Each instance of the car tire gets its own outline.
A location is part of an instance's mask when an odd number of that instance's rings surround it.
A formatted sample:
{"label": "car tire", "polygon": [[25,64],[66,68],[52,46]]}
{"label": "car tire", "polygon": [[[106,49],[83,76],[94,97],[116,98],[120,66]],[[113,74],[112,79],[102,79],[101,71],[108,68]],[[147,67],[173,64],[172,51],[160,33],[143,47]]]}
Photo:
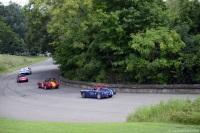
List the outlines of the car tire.
{"label": "car tire", "polygon": [[82,98],[86,98],[86,97],[85,93],[83,93],[81,94]]}
{"label": "car tire", "polygon": [[110,90],[111,94],[109,97],[111,98],[114,94],[112,90]]}
{"label": "car tire", "polygon": [[97,94],[97,99],[101,99],[101,95],[99,94]]}

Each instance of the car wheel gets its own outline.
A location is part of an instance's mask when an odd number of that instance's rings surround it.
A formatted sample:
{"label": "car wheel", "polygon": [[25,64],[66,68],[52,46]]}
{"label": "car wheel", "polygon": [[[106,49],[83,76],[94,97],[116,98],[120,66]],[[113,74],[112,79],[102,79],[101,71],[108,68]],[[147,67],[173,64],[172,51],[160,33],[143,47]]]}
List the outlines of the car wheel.
{"label": "car wheel", "polygon": [[112,90],[110,90],[111,94],[109,97],[112,97],[114,94]]}
{"label": "car wheel", "polygon": [[85,93],[80,94],[82,95],[82,98],[86,98],[86,97]]}
{"label": "car wheel", "polygon": [[101,95],[99,94],[97,94],[97,98],[100,99],[101,99]]}
{"label": "car wheel", "polygon": [[114,94],[112,90],[111,89],[112,97]]}

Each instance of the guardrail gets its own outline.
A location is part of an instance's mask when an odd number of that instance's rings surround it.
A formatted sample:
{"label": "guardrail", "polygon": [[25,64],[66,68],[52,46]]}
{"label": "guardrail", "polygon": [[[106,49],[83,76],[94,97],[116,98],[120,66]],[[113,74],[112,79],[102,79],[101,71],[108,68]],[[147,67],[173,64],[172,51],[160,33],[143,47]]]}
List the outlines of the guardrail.
{"label": "guardrail", "polygon": [[[181,84],[163,85],[152,84],[146,85],[133,85],[115,84],[106,84],[110,87],[115,88],[117,92],[132,93],[155,93],[172,94],[200,94],[200,84]],[[91,88],[91,85],[95,84],[95,82],[91,82],[77,81],[71,80],[64,78],[62,76],[59,78],[61,83],[70,86],[80,88],[87,89]]]}

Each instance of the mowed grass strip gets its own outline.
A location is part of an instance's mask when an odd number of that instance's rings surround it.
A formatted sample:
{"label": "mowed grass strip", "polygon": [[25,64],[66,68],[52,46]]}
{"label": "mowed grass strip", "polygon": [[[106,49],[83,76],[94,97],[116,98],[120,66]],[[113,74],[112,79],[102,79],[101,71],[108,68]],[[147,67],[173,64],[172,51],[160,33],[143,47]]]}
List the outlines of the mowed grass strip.
{"label": "mowed grass strip", "polygon": [[183,133],[191,132],[195,132],[199,133],[200,131],[200,127],[196,125],[181,125],[177,124],[161,123],[151,123],[139,122],[135,122],[127,123],[129,122],[119,123],[75,123],[55,122],[35,122],[31,121],[13,120],[2,118],[0,118],[0,133],[159,133],[180,132],[185,132]]}
{"label": "mowed grass strip", "polygon": [[47,57],[35,56],[18,56],[12,55],[0,54],[0,74],[2,74],[16,70],[22,67],[25,67],[30,65],[33,64],[47,60]]}

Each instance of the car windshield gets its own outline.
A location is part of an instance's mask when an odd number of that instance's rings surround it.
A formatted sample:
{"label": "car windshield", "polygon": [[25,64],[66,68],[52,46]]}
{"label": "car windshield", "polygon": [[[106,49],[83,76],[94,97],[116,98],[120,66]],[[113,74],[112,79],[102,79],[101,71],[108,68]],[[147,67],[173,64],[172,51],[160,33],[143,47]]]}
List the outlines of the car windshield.
{"label": "car windshield", "polygon": [[48,82],[55,82],[57,80],[54,78],[49,78],[44,81]]}
{"label": "car windshield", "polygon": [[21,68],[21,70],[30,70],[27,68]]}
{"label": "car windshield", "polygon": [[21,74],[19,75],[17,76],[19,77],[25,77],[27,75]]}

